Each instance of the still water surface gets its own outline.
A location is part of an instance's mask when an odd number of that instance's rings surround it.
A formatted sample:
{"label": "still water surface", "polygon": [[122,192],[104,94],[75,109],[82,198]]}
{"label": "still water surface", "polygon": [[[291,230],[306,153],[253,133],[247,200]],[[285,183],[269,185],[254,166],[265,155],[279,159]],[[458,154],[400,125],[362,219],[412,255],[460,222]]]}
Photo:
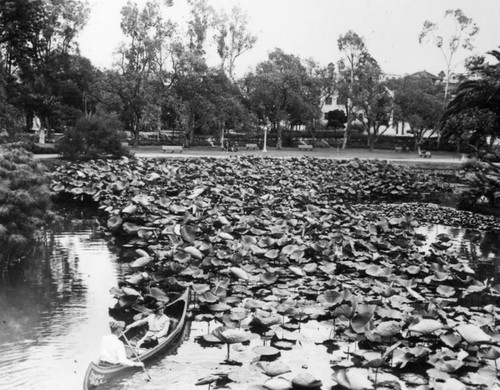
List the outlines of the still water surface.
{"label": "still water surface", "polygon": [[[116,304],[108,290],[130,271],[127,264],[121,263],[109,249],[105,240],[95,235],[91,223],[82,223],[59,233],[47,232],[45,251],[23,264],[23,271],[0,283],[0,389],[53,390],[81,389],[84,374],[89,362],[97,358],[101,335],[108,333],[108,308]],[[192,321],[186,331],[186,338],[175,352],[151,363],[148,367],[152,380],[146,383],[144,373],[139,369],[103,389],[137,389],[152,390],[169,388],[178,390],[207,389],[207,385],[195,386],[197,379],[222,371],[229,372],[237,368],[221,365],[226,356],[226,346],[204,348],[194,340],[213,329],[217,324]],[[282,351],[281,360],[290,366],[295,373],[305,368],[323,382],[323,390],[335,385],[331,378],[330,360],[332,356],[321,342],[328,338],[331,328],[330,324],[311,321],[301,329],[301,340],[292,351]],[[488,275],[497,274],[500,263],[500,235],[436,226],[419,229],[431,239],[443,232],[453,238],[451,250],[464,257],[470,257],[472,247],[475,251],[477,269]],[[250,347],[233,346],[230,358],[241,361],[255,361],[256,357],[251,351],[252,347],[265,344],[264,339],[251,340]],[[241,384],[230,387],[234,389],[248,389],[249,383]],[[247,378],[255,383],[263,383],[264,378]]]}

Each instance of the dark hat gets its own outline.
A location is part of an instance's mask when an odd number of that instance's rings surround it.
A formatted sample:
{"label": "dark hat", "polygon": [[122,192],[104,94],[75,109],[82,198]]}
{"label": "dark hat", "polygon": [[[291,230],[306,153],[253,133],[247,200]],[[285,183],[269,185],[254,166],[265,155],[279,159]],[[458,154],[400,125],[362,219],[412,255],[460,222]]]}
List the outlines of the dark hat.
{"label": "dark hat", "polygon": [[157,302],[151,306],[151,310],[154,312],[155,312],[164,308],[165,306],[164,304],[160,302]]}

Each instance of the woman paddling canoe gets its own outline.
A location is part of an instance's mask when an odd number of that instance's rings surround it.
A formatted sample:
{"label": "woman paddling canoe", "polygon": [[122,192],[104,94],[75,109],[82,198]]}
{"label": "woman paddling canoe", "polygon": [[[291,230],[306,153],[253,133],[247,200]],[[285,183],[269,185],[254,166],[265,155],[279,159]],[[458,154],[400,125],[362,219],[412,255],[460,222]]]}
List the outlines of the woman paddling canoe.
{"label": "woman paddling canoe", "polygon": [[[183,333],[183,329],[186,323],[190,296],[190,288],[187,288],[180,297],[165,307],[162,311],[171,318],[172,322],[171,329],[167,335],[158,340],[158,345],[148,349],[142,348],[132,348],[132,345],[126,345],[125,348],[128,359],[133,360],[134,355],[136,357],[135,361],[143,362],[160,355],[176,342]],[[91,362],[86,372],[84,379],[83,390],[90,390],[95,389],[108,382],[114,377],[127,372],[131,372],[135,367],[122,364],[117,364],[106,366],[99,364],[99,362]],[[131,338],[131,344],[140,340],[145,336],[147,329],[139,329],[138,334]],[[128,340],[122,333],[122,337],[128,344]]]}

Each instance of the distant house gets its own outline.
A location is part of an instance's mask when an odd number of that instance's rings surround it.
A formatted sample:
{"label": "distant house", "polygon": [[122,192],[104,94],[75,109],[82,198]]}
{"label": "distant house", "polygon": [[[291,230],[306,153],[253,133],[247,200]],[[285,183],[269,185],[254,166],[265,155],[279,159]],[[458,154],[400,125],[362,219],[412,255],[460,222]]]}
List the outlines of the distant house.
{"label": "distant house", "polygon": [[408,75],[411,77],[419,78],[429,80],[429,82],[433,84],[434,85],[440,84],[442,82],[442,78],[431,73],[425,70]]}

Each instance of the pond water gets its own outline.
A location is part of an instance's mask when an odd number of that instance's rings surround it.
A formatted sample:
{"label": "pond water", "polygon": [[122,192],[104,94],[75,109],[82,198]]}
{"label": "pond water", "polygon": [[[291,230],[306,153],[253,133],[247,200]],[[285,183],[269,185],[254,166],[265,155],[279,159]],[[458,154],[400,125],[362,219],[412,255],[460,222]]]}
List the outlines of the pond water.
{"label": "pond water", "polygon": [[[110,250],[106,241],[97,235],[90,220],[68,226],[61,232],[47,232],[44,250],[27,260],[20,271],[0,283],[0,370],[1,374],[0,389],[48,389],[53,390],[81,389],[87,364],[97,357],[101,335],[108,333],[108,308],[116,304],[108,290],[130,271],[128,265],[121,263]],[[207,389],[209,385],[195,386],[197,380],[217,372],[231,373],[236,367],[220,364],[226,357],[226,345],[204,347],[195,340],[211,330],[218,324],[194,321],[188,324],[184,340],[173,354],[164,356],[148,365],[151,381],[146,383],[144,373],[139,369],[103,388],[108,389],[140,389],[149,390],[169,388],[178,390],[199,388]],[[292,350],[282,352],[281,361],[289,365],[295,373],[305,368],[323,382],[322,390],[335,385],[331,378],[330,362],[333,356],[327,346],[321,344],[331,332],[331,323],[311,321],[302,326],[298,340]],[[438,234],[445,233],[453,239],[452,249],[465,258],[471,258],[471,247],[475,252],[473,268],[486,275],[497,275],[500,262],[500,235],[439,226],[433,226],[418,229],[432,240]],[[256,361],[258,357],[251,348],[267,344],[264,339],[253,339],[248,346],[232,345],[231,359],[244,362]],[[230,385],[232,389],[249,389],[246,380],[262,384],[265,378],[240,378],[240,383]]]}

